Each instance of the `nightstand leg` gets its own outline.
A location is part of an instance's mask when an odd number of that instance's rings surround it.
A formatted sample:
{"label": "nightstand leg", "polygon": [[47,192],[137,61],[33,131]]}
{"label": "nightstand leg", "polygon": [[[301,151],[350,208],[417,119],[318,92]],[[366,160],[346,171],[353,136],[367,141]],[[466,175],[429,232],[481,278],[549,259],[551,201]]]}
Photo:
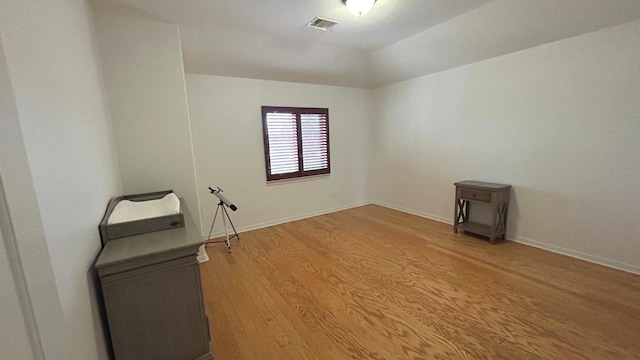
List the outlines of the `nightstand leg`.
{"label": "nightstand leg", "polygon": [[459,213],[460,209],[459,208],[459,200],[460,199],[456,198],[454,208],[454,226],[453,230],[454,234],[457,234],[458,233]]}
{"label": "nightstand leg", "polygon": [[461,199],[456,199],[455,206],[454,204],[455,209],[454,216],[454,234],[458,234],[458,226],[460,223],[464,223],[468,221],[469,213],[469,202]]}
{"label": "nightstand leg", "polygon": [[496,244],[497,230],[497,220],[498,222],[497,215],[498,211],[497,205],[494,200],[492,204],[492,219],[491,228],[490,241],[491,245]]}

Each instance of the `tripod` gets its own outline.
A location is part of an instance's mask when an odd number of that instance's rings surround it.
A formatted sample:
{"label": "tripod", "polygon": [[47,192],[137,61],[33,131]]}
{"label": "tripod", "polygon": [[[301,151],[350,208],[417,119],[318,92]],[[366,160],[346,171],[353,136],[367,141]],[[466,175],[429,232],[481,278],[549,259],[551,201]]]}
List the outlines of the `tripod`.
{"label": "tripod", "polygon": [[[231,252],[230,240],[234,238],[240,239],[238,234],[231,220],[227,211],[226,211],[224,202],[221,200],[218,204],[216,210],[211,226],[209,234],[205,243],[205,247],[211,243],[226,243],[227,248],[229,253]],[[221,218],[222,216],[224,230],[226,239],[225,240],[211,241],[210,239],[211,235],[218,213],[221,208],[222,212]],[[231,226],[234,234],[230,236],[227,229],[227,219]]]}

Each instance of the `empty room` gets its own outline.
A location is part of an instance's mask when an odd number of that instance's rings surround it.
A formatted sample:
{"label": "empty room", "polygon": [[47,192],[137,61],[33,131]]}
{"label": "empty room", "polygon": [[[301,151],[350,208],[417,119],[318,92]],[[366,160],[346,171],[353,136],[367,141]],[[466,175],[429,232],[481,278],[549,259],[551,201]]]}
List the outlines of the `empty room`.
{"label": "empty room", "polygon": [[0,0],[0,360],[56,360],[451,359],[640,359],[640,0]]}

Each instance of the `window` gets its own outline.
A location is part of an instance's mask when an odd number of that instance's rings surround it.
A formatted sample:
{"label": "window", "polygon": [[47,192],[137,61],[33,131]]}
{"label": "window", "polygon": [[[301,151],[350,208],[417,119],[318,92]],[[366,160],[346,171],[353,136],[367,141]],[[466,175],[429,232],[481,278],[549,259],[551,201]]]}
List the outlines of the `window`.
{"label": "window", "polygon": [[328,108],[303,108],[262,106],[265,159],[267,180],[270,181],[330,173],[329,136],[329,129]]}

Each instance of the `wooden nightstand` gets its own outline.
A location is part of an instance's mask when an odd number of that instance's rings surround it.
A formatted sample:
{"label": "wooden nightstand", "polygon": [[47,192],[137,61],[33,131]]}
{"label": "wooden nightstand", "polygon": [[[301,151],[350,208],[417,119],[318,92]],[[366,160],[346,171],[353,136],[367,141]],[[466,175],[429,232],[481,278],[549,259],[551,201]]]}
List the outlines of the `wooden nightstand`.
{"label": "wooden nightstand", "polygon": [[[454,234],[460,230],[477,234],[489,237],[491,244],[495,244],[498,238],[504,239],[506,232],[506,223],[511,185],[489,183],[473,181],[461,181],[453,184],[456,186],[455,205],[454,224]],[[480,224],[469,220],[471,202],[482,202],[490,204],[492,211],[492,221],[490,225]]]}

